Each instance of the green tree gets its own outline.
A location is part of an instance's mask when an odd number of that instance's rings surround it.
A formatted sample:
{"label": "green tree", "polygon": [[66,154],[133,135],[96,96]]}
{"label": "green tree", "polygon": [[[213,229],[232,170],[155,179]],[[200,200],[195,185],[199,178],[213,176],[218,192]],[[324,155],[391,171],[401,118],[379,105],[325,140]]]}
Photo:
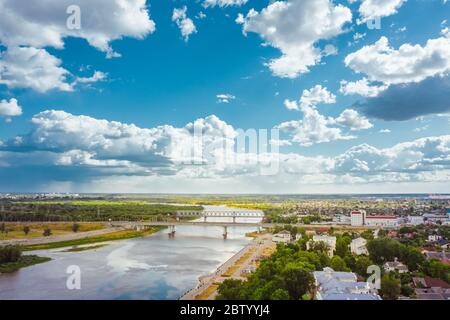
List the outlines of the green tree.
{"label": "green tree", "polygon": [[218,290],[218,295],[216,299],[219,300],[241,300],[242,296],[241,295],[244,289],[243,282],[242,280],[232,279],[226,279],[219,285]]}
{"label": "green tree", "polygon": [[340,256],[340,257],[344,258],[345,256],[350,254],[349,246],[351,241],[351,238],[349,237],[338,237],[336,241],[336,247],[335,251],[336,255]]}
{"label": "green tree", "polygon": [[4,233],[6,229],[5,224],[6,223],[1,223],[0,226],[0,232]]}
{"label": "green tree", "polygon": [[27,235],[28,235],[30,231],[30,227],[28,226],[24,226],[23,229],[24,234]]}
{"label": "green tree", "polygon": [[330,266],[333,270],[338,271],[351,271],[347,266],[344,260],[339,256],[334,256],[331,258],[330,265]]}
{"label": "green tree", "polygon": [[391,276],[386,274],[382,277],[381,282],[381,290],[383,299],[390,300],[396,300],[399,296],[401,292],[400,281]]}
{"label": "green tree", "polygon": [[52,233],[50,228],[46,227],[43,232],[43,236],[47,237],[51,235]]}
{"label": "green tree", "polygon": [[73,229],[71,230],[75,233],[79,231],[80,227],[81,226],[77,223],[74,223],[71,228]]}
{"label": "green tree", "polygon": [[368,241],[367,246],[368,251],[371,259],[378,264],[394,260],[394,258],[399,256],[400,243],[392,239],[385,237],[380,238]]}
{"label": "green tree", "polygon": [[281,274],[281,276],[284,281],[284,286],[289,294],[290,298],[294,300],[299,300],[302,296],[310,291],[313,287],[314,279],[311,273],[314,269],[304,265],[300,263],[296,264],[290,263],[292,264],[288,264]]}
{"label": "green tree", "polygon": [[21,256],[21,250],[19,246],[13,245],[7,245],[5,246],[0,246],[0,264],[2,263],[6,263],[15,262],[19,260]]}
{"label": "green tree", "polygon": [[366,277],[367,275],[367,268],[371,265],[373,265],[373,263],[370,259],[370,258],[365,256],[361,256],[356,259],[355,267],[354,271],[361,276]]}
{"label": "green tree", "polygon": [[278,288],[280,289],[274,290],[270,298],[272,300],[288,300],[290,299],[288,291],[284,289]]}

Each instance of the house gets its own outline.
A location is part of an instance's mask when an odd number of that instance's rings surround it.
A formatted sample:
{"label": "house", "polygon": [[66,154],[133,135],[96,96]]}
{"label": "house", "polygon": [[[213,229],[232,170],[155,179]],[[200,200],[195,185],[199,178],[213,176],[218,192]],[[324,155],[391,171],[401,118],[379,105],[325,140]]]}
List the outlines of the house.
{"label": "house", "polygon": [[449,241],[445,239],[441,239],[437,241],[437,245],[439,246],[443,249],[448,249],[449,247]]}
{"label": "house", "polygon": [[327,267],[320,271],[313,272],[313,276],[315,281],[316,290],[316,294],[315,296],[317,300],[381,300],[381,299],[376,292],[376,289],[373,289],[368,282],[358,282],[356,274],[349,272],[336,272],[331,268]]}
{"label": "house", "polygon": [[353,239],[350,245],[350,252],[356,255],[368,255],[368,252],[366,246],[367,242],[365,238],[359,237],[360,238]]}
{"label": "house", "polygon": [[426,257],[427,260],[431,260],[433,259],[438,260],[445,264],[450,264],[450,254],[443,250],[442,252],[432,251],[423,251],[423,253]]}
{"label": "house", "polygon": [[415,289],[415,294],[417,299],[424,300],[450,300],[450,285],[444,281],[440,279],[426,276],[427,277],[413,277],[413,282]]}
{"label": "house", "polygon": [[292,237],[290,232],[286,230],[283,230],[278,233],[273,235],[272,237],[272,241],[276,243],[282,243],[286,244],[290,242]]}
{"label": "house", "polygon": [[442,236],[434,234],[435,235],[429,235],[428,237],[428,241],[431,242],[436,242],[442,239]]}
{"label": "house", "polygon": [[386,262],[383,267],[386,272],[392,272],[397,271],[400,273],[404,273],[408,272],[408,270],[407,266],[397,260],[397,258],[395,258],[395,260],[391,262]]}
{"label": "house", "polygon": [[307,250],[309,250],[314,242],[323,242],[329,247],[328,256],[332,257],[334,255],[334,251],[336,247],[336,237],[332,236],[322,235],[314,235],[312,239],[313,240],[308,241],[307,244]]}

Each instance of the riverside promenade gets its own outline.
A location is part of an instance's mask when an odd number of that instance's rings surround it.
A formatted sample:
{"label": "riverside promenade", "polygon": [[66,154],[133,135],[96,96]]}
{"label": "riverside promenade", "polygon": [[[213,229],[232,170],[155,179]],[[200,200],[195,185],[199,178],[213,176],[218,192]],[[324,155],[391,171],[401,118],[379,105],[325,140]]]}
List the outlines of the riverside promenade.
{"label": "riverside promenade", "polygon": [[[271,239],[272,234],[264,234],[258,236],[237,253],[217,268],[214,273],[200,277],[198,285],[180,297],[180,300],[214,300],[217,295],[216,287],[218,283],[220,283],[227,279],[237,279],[246,280],[242,275],[243,271],[250,268],[254,263],[267,249],[275,246]],[[241,259],[245,259],[245,261],[240,261]]]}

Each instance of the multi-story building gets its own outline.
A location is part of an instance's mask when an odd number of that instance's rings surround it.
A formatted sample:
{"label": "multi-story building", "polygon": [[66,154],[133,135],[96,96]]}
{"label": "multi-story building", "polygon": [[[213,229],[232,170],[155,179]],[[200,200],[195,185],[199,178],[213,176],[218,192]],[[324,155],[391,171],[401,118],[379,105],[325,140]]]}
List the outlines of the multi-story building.
{"label": "multi-story building", "polygon": [[390,227],[398,227],[398,217],[390,215],[367,215],[365,210],[351,211],[351,226],[357,226]]}
{"label": "multi-story building", "polygon": [[351,254],[352,253],[356,255],[368,255],[367,246],[366,248],[367,241],[363,238],[360,237],[360,238],[353,239],[350,245]]}
{"label": "multi-story building", "polygon": [[376,293],[376,289],[371,288],[368,282],[358,282],[356,274],[349,272],[336,272],[331,268],[327,267],[320,271],[315,271],[313,274],[315,281],[315,285],[317,289],[315,298],[318,300],[381,300],[380,296]]}
{"label": "multi-story building", "polygon": [[314,235],[312,239],[308,242],[307,243],[307,249],[309,250],[311,247],[312,243],[317,242],[323,242],[328,245],[329,249],[328,254],[328,256],[332,257],[336,248],[336,237],[332,236],[322,235]]}

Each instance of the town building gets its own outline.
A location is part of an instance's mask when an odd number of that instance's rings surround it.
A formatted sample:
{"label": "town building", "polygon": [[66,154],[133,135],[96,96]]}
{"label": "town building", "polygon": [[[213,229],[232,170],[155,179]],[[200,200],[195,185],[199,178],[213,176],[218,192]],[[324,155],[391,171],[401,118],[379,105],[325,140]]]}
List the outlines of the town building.
{"label": "town building", "polygon": [[307,249],[309,250],[311,247],[312,243],[317,242],[323,242],[328,245],[329,250],[328,252],[328,256],[332,257],[334,254],[334,253],[336,246],[336,237],[332,236],[322,235],[314,235],[311,240],[307,242]]}
{"label": "town building", "polygon": [[351,217],[343,214],[336,214],[333,218],[333,223],[338,224],[347,224],[347,225],[351,223]]}
{"label": "town building", "polygon": [[383,267],[386,272],[394,272],[396,271],[400,273],[404,273],[408,272],[408,270],[407,266],[397,260],[397,258],[395,258],[395,260],[391,262],[386,262]]}
{"label": "town building", "polygon": [[349,272],[336,272],[331,268],[327,267],[320,271],[313,272],[314,280],[315,280],[316,292],[315,299],[320,300],[381,300],[380,296],[376,293],[376,289],[373,289],[368,282],[358,282],[356,274]]}
{"label": "town building", "polygon": [[282,243],[286,244],[290,242],[292,238],[290,231],[284,230],[278,233],[273,235],[272,237],[272,241],[276,243]]}
{"label": "town building", "polygon": [[414,226],[424,224],[424,217],[422,216],[408,216],[407,219],[406,223]]}
{"label": "town building", "polygon": [[351,226],[361,226],[384,227],[396,227],[399,225],[397,216],[387,215],[367,215],[366,211],[363,210],[351,211]]}
{"label": "town building", "polygon": [[426,276],[427,277],[413,277],[413,283],[415,288],[414,292],[415,292],[416,299],[423,300],[450,300],[450,285],[444,281],[440,279]]}
{"label": "town building", "polygon": [[427,260],[434,260],[432,259],[438,260],[445,264],[450,264],[450,253],[448,253],[444,250],[441,251],[443,252],[431,251],[423,251],[423,253],[425,256]]}
{"label": "town building", "polygon": [[366,239],[359,237],[360,238],[353,239],[350,245],[350,250],[352,254],[359,255],[368,255],[367,247],[366,246],[367,242]]}

